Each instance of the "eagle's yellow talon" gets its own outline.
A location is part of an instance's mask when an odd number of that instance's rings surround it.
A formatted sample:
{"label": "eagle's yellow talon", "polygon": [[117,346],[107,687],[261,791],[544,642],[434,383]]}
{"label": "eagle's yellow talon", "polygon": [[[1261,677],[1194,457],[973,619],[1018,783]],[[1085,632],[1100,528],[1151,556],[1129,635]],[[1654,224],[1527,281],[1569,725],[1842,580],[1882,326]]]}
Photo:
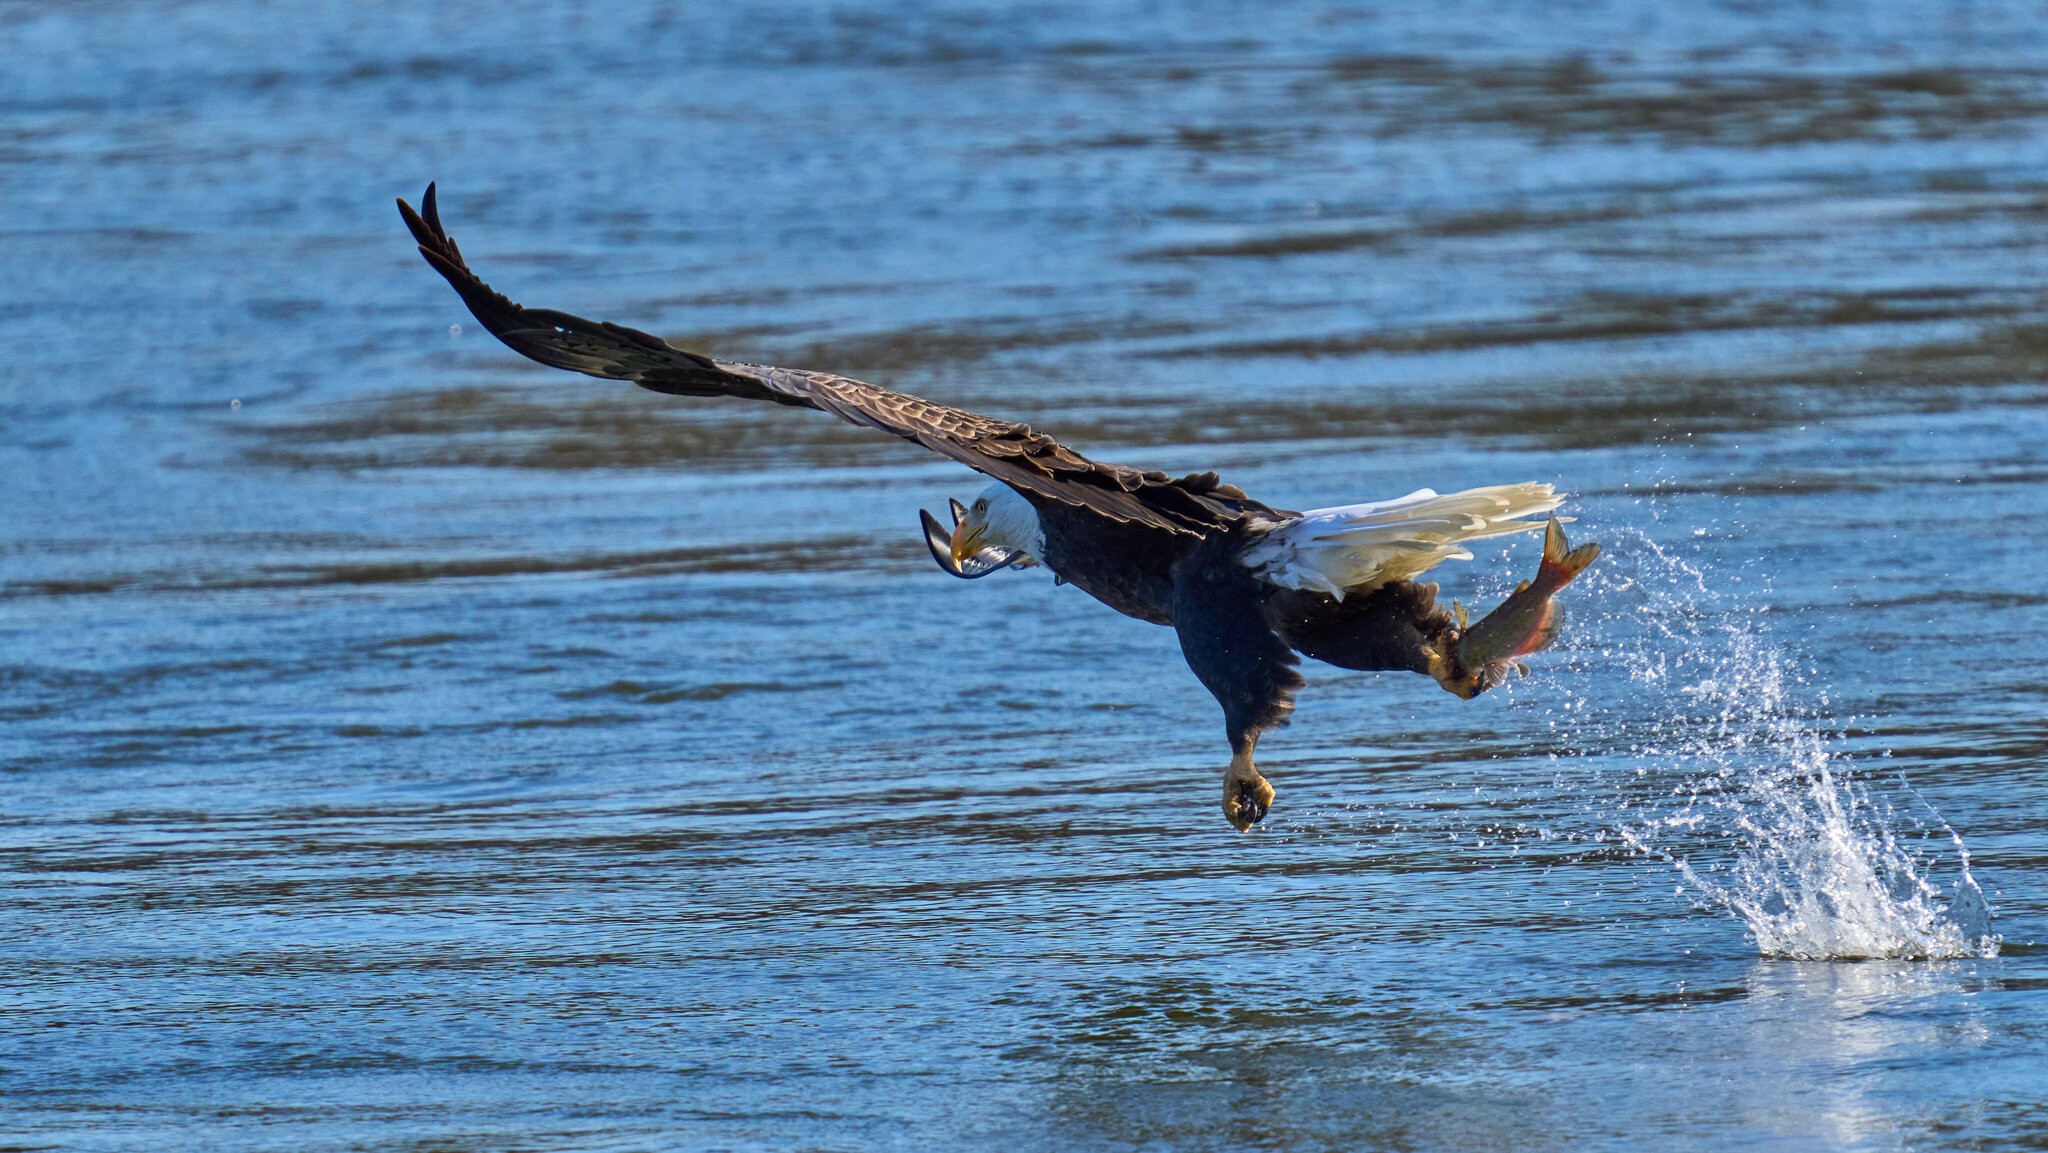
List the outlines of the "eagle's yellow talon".
{"label": "eagle's yellow talon", "polygon": [[1275,792],[1271,785],[1253,766],[1248,757],[1238,757],[1226,768],[1222,806],[1223,814],[1233,827],[1241,832],[1247,831],[1266,816],[1274,800]]}

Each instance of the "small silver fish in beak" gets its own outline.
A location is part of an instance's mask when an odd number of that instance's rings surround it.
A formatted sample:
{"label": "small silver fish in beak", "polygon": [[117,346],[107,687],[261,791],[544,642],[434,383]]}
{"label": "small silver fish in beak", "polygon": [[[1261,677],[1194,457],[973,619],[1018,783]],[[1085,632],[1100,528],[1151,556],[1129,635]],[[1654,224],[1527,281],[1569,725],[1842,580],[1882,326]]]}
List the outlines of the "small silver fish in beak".
{"label": "small silver fish in beak", "polygon": [[920,515],[925,541],[935,561],[949,574],[965,579],[976,579],[1013,565],[1027,563],[1023,554],[1017,550],[986,544],[986,524],[970,523],[970,511],[956,499],[949,502],[955,528],[949,533],[929,511],[921,511]]}

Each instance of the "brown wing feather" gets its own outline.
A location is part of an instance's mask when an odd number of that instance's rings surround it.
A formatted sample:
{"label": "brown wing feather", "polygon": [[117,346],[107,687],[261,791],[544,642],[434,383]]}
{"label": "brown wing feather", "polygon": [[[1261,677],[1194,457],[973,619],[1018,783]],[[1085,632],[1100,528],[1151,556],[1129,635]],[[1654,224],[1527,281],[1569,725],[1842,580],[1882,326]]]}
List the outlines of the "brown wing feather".
{"label": "brown wing feather", "polygon": [[428,185],[419,213],[401,199],[397,204],[426,261],[454,287],[479,322],[510,348],[540,363],[605,378],[627,380],[654,391],[683,396],[731,396],[813,408],[912,441],[1018,489],[1116,520],[1200,536],[1229,525],[1251,513],[1281,516],[1206,472],[1179,478],[1091,460],[1020,423],[987,417],[834,374],[718,360],[676,348],[644,331],[549,310],[525,308],[491,289],[469,268],[439,219],[434,185]]}

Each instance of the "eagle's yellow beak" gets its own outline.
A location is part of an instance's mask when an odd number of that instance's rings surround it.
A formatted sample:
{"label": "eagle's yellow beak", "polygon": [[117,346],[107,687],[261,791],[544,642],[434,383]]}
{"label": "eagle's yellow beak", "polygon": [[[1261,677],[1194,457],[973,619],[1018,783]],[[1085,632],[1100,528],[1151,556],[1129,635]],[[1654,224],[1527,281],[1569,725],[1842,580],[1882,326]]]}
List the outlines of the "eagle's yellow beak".
{"label": "eagle's yellow beak", "polygon": [[950,538],[950,552],[956,564],[962,563],[982,550],[985,526],[971,516],[962,521],[955,529]]}

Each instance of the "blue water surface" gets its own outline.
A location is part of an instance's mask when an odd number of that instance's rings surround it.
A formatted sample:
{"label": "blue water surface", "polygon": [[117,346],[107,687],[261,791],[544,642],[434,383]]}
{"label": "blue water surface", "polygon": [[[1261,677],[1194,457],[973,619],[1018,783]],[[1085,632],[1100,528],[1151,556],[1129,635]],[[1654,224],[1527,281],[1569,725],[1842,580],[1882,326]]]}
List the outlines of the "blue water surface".
{"label": "blue water surface", "polygon": [[[26,1149],[414,1150],[2003,1149],[2048,1144],[2048,577],[2048,25],[2024,5],[868,3],[0,2],[0,879],[0,1147]],[[1466,704],[1420,678],[1313,667],[1295,720],[1260,749],[1280,804],[1259,833],[1235,835],[1216,811],[1222,725],[1168,631],[1119,617],[1037,571],[957,583],[925,557],[915,514],[979,487],[957,465],[809,412],[656,396],[527,364],[484,335],[405,237],[391,202],[433,181],[470,262],[516,299],[631,324],[722,356],[841,371],[1038,426],[1105,460],[1223,475],[1294,509],[1526,479],[1572,492],[1573,533],[1609,545],[1530,678]],[[1511,541],[1440,572],[1445,595],[1489,606],[1534,566],[1534,541]],[[1964,851],[1993,920],[1960,929]]]}

